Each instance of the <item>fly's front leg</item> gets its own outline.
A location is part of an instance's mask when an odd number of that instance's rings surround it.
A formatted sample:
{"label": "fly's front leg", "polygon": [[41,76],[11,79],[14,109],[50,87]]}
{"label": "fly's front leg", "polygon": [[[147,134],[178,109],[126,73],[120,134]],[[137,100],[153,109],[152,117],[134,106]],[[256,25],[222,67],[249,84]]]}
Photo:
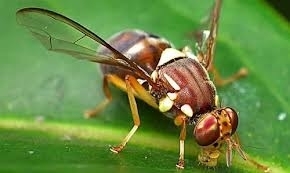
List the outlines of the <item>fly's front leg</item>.
{"label": "fly's front leg", "polygon": [[248,71],[247,69],[243,67],[239,69],[240,70],[230,76],[226,78],[224,78],[222,77],[217,69],[217,68],[214,67],[214,65],[211,65],[209,71],[213,73],[213,80],[216,86],[223,86],[231,83],[239,79],[248,75]]}
{"label": "fly's front leg", "polygon": [[184,169],[185,162],[184,159],[184,143],[186,136],[186,116],[182,115],[180,115],[176,117],[174,121],[177,126],[181,126],[180,138],[179,143],[180,141],[180,149],[178,163],[177,161],[176,167],[180,169]]}
{"label": "fly's front leg", "polygon": [[237,136],[236,132],[232,138],[233,147],[234,147],[242,158],[255,166],[262,171],[266,173],[272,172],[271,171],[271,169],[267,166],[260,163],[251,158],[242,150],[238,135]]}
{"label": "fly's front leg", "polygon": [[106,74],[103,79],[103,93],[104,91],[105,98],[101,103],[96,106],[96,108],[90,109],[85,111],[84,114],[85,118],[89,118],[96,117],[98,114],[99,113],[104,110],[104,109],[112,100],[112,96],[109,87],[109,83],[111,83],[118,87],[119,88],[123,90],[126,90],[126,86],[124,81],[117,76],[112,74]]}
{"label": "fly's front leg", "polygon": [[134,88],[137,86],[133,86],[137,84],[140,85],[137,81],[133,76],[127,75],[125,79],[126,86],[129,102],[132,115],[134,124],[133,128],[130,131],[127,135],[119,145],[111,148],[110,150],[115,153],[117,153],[121,152],[131,138],[137,130],[140,125],[140,120],[139,116],[136,102],[134,94]]}

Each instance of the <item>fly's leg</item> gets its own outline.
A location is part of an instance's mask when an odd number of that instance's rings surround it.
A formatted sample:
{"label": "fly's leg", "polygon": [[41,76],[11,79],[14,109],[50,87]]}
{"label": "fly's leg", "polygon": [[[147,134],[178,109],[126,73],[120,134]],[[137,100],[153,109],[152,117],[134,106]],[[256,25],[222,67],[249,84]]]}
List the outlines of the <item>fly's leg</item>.
{"label": "fly's leg", "polygon": [[209,71],[213,73],[213,81],[216,86],[224,86],[233,82],[239,79],[248,75],[248,71],[247,69],[243,67],[239,69],[240,70],[230,76],[226,78],[223,78],[220,74],[218,70],[212,65]]}
{"label": "fly's leg", "polygon": [[[207,71],[213,74],[213,81],[216,86],[223,86],[231,83],[239,79],[248,75],[248,71],[247,69],[243,67],[238,71],[232,75],[226,78],[222,77],[216,67],[214,66],[213,61],[212,59],[208,60],[209,65],[207,65],[204,61],[204,55],[200,53],[197,56],[198,61],[207,69]],[[182,51],[184,53],[189,57],[195,57],[195,55],[193,54],[191,49],[187,46],[183,48]]]}
{"label": "fly's leg", "polygon": [[115,153],[117,153],[121,152],[127,143],[131,138],[137,130],[140,125],[140,120],[139,116],[136,102],[134,94],[134,92],[136,96],[136,91],[134,90],[138,90],[138,93],[141,86],[146,92],[147,92],[138,82],[133,76],[127,75],[125,78],[125,82],[128,96],[130,107],[133,119],[134,125],[133,127],[127,135],[119,145],[111,148],[110,150]]}
{"label": "fly's leg", "polygon": [[[97,108],[90,109],[86,111],[85,112],[84,114],[85,118],[91,118],[96,117],[98,113],[99,113],[111,102],[112,98],[112,97],[111,93],[109,89],[109,85],[110,83],[114,85],[125,92],[127,92],[126,82],[117,76],[112,74],[108,74],[104,76],[103,83],[103,90],[105,97],[105,98],[100,104],[95,107]],[[134,90],[133,91],[134,95],[142,100],[152,107],[158,109],[158,105],[156,103],[155,99],[144,87],[140,85],[138,81],[134,78],[134,80],[130,79]],[[130,78],[133,76],[129,77]]]}
{"label": "fly's leg", "polygon": [[200,60],[198,61],[204,65],[204,66],[208,71],[213,73],[214,77],[214,82],[216,86],[223,86],[228,84],[238,79],[247,75],[247,69],[243,68],[242,68],[237,72],[231,76],[227,78],[222,78],[218,71],[216,69],[213,64],[214,58],[214,53],[216,45],[216,41],[218,30],[218,26],[220,15],[222,0],[216,0],[212,10],[211,15],[209,19],[209,30],[203,30],[202,32],[198,32],[198,34],[196,37],[198,41],[198,45],[197,43],[198,49],[197,58]]}
{"label": "fly's leg", "polygon": [[99,104],[94,108],[92,109],[86,110],[84,113],[85,118],[89,118],[96,117],[98,114],[99,113],[104,110],[105,107],[111,102],[112,98],[112,96],[109,87],[109,83],[111,83],[115,85],[121,89],[124,90],[126,90],[126,86],[124,81],[115,75],[109,74],[108,74],[104,76],[103,81],[103,90],[105,97],[105,99]]}
{"label": "fly's leg", "polygon": [[176,167],[180,169],[184,169],[185,162],[184,159],[184,143],[186,136],[186,116],[182,115],[180,115],[176,117],[174,121],[177,126],[181,126],[180,137],[180,141],[179,139],[180,145],[180,149],[178,163],[177,161]]}
{"label": "fly's leg", "polygon": [[128,75],[125,77],[125,81],[120,78],[116,75],[110,74],[108,74],[104,76],[103,83],[103,90],[106,97],[105,100],[94,109],[89,110],[85,112],[85,117],[89,118],[94,117],[101,111],[111,102],[112,98],[111,93],[109,89],[109,83],[111,83],[120,89],[126,92],[127,92],[130,106],[132,114],[134,125],[133,127],[127,135],[119,145],[111,148],[110,149],[112,152],[117,153],[121,152],[123,148],[124,148],[126,144],[131,138],[137,130],[140,124],[140,120],[138,112],[137,105],[135,100],[135,96],[139,98],[144,101],[151,106],[157,109],[158,107],[153,96],[151,96],[149,92],[142,86],[139,83],[133,76]]}
{"label": "fly's leg", "polygon": [[233,137],[232,142],[233,140],[232,144],[233,142],[233,147],[235,147],[239,154],[242,158],[250,163],[262,171],[266,173],[272,172],[271,171],[271,169],[267,166],[260,163],[259,163],[248,156],[241,148],[241,146],[239,138],[237,134],[236,133]]}

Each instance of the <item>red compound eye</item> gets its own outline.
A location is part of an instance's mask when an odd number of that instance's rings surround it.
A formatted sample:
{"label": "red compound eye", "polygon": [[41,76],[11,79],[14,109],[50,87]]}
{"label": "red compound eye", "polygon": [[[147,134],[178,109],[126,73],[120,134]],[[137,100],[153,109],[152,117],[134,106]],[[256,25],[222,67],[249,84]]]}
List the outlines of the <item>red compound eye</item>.
{"label": "red compound eye", "polygon": [[200,146],[207,146],[215,142],[220,136],[220,131],[216,117],[210,114],[205,114],[205,115],[201,117],[199,121],[197,123],[194,129],[194,132],[193,132],[197,142]]}
{"label": "red compound eye", "polygon": [[231,127],[232,125],[232,130],[231,134],[234,134],[237,128],[238,124],[238,116],[235,110],[229,107],[227,107],[223,110],[225,110],[227,114],[230,119]]}

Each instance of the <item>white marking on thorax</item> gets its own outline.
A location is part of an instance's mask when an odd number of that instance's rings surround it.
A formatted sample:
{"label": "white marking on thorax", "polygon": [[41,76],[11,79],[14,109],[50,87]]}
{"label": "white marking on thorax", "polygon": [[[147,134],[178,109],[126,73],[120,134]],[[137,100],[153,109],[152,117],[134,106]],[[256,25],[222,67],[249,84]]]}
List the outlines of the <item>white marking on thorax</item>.
{"label": "white marking on thorax", "polygon": [[186,57],[186,55],[182,52],[174,48],[166,48],[162,53],[159,61],[157,66],[161,66],[170,61],[176,58],[181,57]]}
{"label": "white marking on thorax", "polygon": [[177,97],[177,93],[172,93],[168,92],[166,96],[160,99],[159,104],[159,108],[160,112],[166,112],[170,110],[174,104],[174,101]]}
{"label": "white marking on thorax", "polygon": [[191,117],[193,116],[193,111],[190,105],[189,104],[185,104],[181,106],[181,110],[186,116]]}
{"label": "white marking on thorax", "polygon": [[170,110],[174,104],[174,100],[173,102],[168,96],[165,97],[160,99],[159,104],[159,111],[162,112],[166,112]]}
{"label": "white marking on thorax", "polygon": [[179,85],[168,75],[165,73],[164,72],[164,76],[170,85],[177,91],[179,91],[181,89]]}

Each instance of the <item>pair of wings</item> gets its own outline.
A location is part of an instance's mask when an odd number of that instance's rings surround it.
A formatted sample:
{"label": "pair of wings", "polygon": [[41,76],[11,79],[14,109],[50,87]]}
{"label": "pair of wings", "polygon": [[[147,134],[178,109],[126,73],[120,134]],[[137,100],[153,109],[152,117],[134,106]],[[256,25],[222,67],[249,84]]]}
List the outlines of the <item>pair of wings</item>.
{"label": "pair of wings", "polygon": [[[76,22],[60,14],[49,10],[38,8],[24,8],[16,12],[17,22],[27,28],[32,34],[35,37],[49,50],[66,54],[68,54],[76,58],[94,62],[117,66],[134,71],[137,75],[146,80],[152,87],[154,83],[151,79],[149,74],[135,63],[131,61],[121,53],[97,35],[88,29]],[[203,63],[206,68],[208,68],[212,62],[216,36],[221,0],[216,0],[209,22],[209,33],[205,43],[203,39],[199,39],[198,44],[198,53],[202,58]],[[112,53],[112,55],[101,54],[88,47],[88,45],[96,45],[96,42],[109,49]],[[202,48],[203,45],[205,49]]]}

